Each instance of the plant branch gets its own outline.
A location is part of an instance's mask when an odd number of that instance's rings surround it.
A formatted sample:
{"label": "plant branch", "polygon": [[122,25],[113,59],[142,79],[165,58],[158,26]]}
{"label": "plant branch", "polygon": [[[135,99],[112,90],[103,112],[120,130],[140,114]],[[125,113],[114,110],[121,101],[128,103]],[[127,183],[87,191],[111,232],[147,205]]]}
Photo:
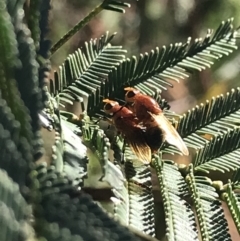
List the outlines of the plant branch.
{"label": "plant branch", "polygon": [[98,6],[92,11],[83,19],[80,21],[71,29],[60,39],[52,46],[50,50],[52,56],[62,45],[63,45],[76,33],[83,27],[93,18],[99,13],[103,10],[102,4],[101,4]]}
{"label": "plant branch", "polygon": [[63,45],[76,33],[88,23],[93,18],[99,13],[103,10],[109,10],[119,12],[124,12],[124,8],[123,10],[122,7],[130,7],[130,5],[126,3],[122,2],[107,0],[105,0],[92,11],[83,19],[79,22],[71,29],[58,41],[52,46],[50,50],[52,56],[62,45]]}

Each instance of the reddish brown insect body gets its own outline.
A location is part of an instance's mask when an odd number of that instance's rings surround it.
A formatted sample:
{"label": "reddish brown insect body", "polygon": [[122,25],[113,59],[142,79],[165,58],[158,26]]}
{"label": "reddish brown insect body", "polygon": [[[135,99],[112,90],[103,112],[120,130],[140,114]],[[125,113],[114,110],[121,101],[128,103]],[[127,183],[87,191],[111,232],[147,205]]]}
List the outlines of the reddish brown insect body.
{"label": "reddish brown insect body", "polygon": [[104,111],[108,114],[112,114],[112,119],[113,123],[117,129],[125,138],[132,150],[135,154],[142,162],[146,163],[150,163],[151,159],[151,150],[146,141],[145,136],[144,128],[143,128],[138,124],[139,122],[134,113],[129,109],[123,106],[120,106],[118,102],[107,99],[103,100],[104,103],[105,101]]}
{"label": "reddish brown insect body", "polygon": [[[188,149],[182,139],[174,128],[164,115],[161,109],[158,104],[154,99],[147,95],[140,93],[140,91],[135,89],[131,87],[124,88],[127,92],[125,95],[125,99],[128,103],[132,103],[132,110],[140,122],[142,122],[142,125],[146,127],[146,135],[148,144],[151,148],[152,152],[154,152],[161,146],[162,142],[166,141],[170,144],[175,146],[185,155],[189,155]],[[158,134],[162,136],[156,140],[156,138]]]}

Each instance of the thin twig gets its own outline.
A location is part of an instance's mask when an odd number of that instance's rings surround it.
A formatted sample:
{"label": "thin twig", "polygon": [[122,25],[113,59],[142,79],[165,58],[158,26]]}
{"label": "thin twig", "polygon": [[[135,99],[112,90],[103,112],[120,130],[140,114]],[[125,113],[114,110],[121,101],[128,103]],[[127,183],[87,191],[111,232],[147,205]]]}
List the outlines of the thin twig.
{"label": "thin twig", "polygon": [[71,29],[58,41],[52,46],[50,50],[52,56],[62,45],[63,45],[76,33],[83,27],[94,17],[104,9],[103,6],[104,1],[103,3],[99,5],[92,11],[83,19],[79,22]]}

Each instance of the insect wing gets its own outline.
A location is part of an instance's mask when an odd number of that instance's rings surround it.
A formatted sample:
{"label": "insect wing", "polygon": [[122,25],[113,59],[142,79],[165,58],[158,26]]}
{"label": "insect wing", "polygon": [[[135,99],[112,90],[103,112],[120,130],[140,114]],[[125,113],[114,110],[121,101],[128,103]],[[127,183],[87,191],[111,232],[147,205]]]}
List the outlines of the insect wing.
{"label": "insect wing", "polygon": [[149,112],[150,115],[154,118],[158,125],[161,129],[163,133],[165,141],[166,141],[170,144],[176,146],[183,154],[188,156],[189,154],[189,153],[188,149],[180,136],[176,130],[171,124],[168,120],[164,115],[163,113],[156,115]]}
{"label": "insect wing", "polygon": [[124,135],[126,136],[126,139],[131,149],[134,153],[143,163],[148,164],[151,162],[151,150],[146,141],[144,137],[142,129],[139,127],[134,127],[133,131],[129,132],[128,135]]}

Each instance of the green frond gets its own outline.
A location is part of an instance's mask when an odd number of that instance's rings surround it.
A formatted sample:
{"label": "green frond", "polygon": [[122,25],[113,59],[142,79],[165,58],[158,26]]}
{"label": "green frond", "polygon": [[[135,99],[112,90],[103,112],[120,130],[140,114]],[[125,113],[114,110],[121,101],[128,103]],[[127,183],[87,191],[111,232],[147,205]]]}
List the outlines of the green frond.
{"label": "green frond", "polygon": [[[194,170],[209,173],[210,170],[216,170],[222,172],[226,172],[232,170],[236,170],[239,166],[238,156],[240,144],[238,140],[239,133],[240,103],[240,88],[232,89],[231,92],[224,95],[213,97],[211,101],[206,101],[206,103],[196,107],[189,111],[177,120],[176,121],[177,130],[182,137],[185,137],[184,140],[187,146],[196,150],[196,154],[193,160]],[[162,151],[167,152],[179,152],[173,147],[167,147]],[[208,139],[210,135],[211,140]]]}
{"label": "green frond", "polygon": [[31,213],[29,208],[27,204],[21,195],[18,185],[12,181],[6,173],[6,172],[0,169],[0,219],[1,225],[0,240],[3,241],[13,240],[14,241],[26,241],[31,238],[30,217]]}
{"label": "green frond", "polygon": [[[218,197],[216,190],[212,185],[212,183],[210,179],[206,177],[200,176],[194,176],[193,171],[193,167],[194,166],[190,165],[190,173],[187,175],[186,180],[188,184],[192,197],[194,205],[196,209],[196,213],[200,229],[202,239],[211,241],[218,240],[219,236],[223,238],[223,240],[227,240],[231,241],[231,237],[229,233],[228,225],[224,215],[224,212]],[[218,232],[215,231],[218,230]]]}
{"label": "green frond", "polygon": [[47,86],[49,82],[49,78],[51,69],[50,54],[51,41],[47,39],[47,35],[49,30],[49,17],[51,6],[51,0],[41,0],[40,2],[39,9],[39,13],[40,17],[39,22],[40,36],[39,43],[39,47],[37,50],[37,59],[39,66],[38,77],[39,75],[39,87],[41,91],[41,97],[40,97],[42,104],[42,106],[46,107],[48,98],[47,97],[47,92],[45,88],[45,86]]}
{"label": "green frond", "polygon": [[20,221],[30,217],[30,210],[27,205],[27,204],[24,199],[20,193],[20,190],[18,185],[11,179],[9,177],[5,171],[6,170],[0,169],[0,201],[13,211],[14,216],[17,221],[20,222]]}
{"label": "green frond", "polygon": [[58,223],[50,223],[42,219],[39,226],[40,228],[39,234],[40,232],[41,236],[39,239],[41,241],[50,241],[48,240],[55,241],[84,241],[82,237],[78,235],[72,235],[69,229],[65,228],[61,228]]}
{"label": "green frond", "polygon": [[111,157],[110,149],[111,143],[110,145],[109,139],[104,131],[94,124],[89,122],[89,120],[85,120],[82,128],[83,134],[83,142],[89,149],[88,155],[89,159],[88,171],[92,169],[90,168],[96,166],[100,165],[102,175],[96,180],[96,182],[100,181],[104,181],[108,183],[111,187],[118,190],[122,188],[124,179],[123,174],[119,167],[110,161]]}
{"label": "green frond", "polygon": [[19,9],[22,9],[23,7],[23,3],[24,5],[25,0],[6,0],[5,3],[6,1],[6,6],[9,13],[11,17],[13,22],[15,22],[18,14]]}
{"label": "green frond", "polygon": [[234,173],[231,179],[233,183],[236,183],[236,185],[239,185],[239,190],[240,188],[240,167],[238,167],[238,168]]}
{"label": "green frond", "polygon": [[195,158],[193,159],[194,171],[199,171],[209,173],[211,170],[223,172],[227,172],[235,170],[240,167],[239,166],[240,142],[239,143],[240,133],[240,129],[236,128],[228,131],[227,133],[221,134],[214,137],[208,142],[206,142],[205,146],[197,150]]}
{"label": "green frond", "polygon": [[[4,130],[9,132],[9,136],[11,139],[11,140],[16,146],[17,147],[19,143],[19,129],[20,124],[15,118],[11,110],[7,105],[6,101],[1,98],[1,94],[0,97],[0,113],[1,125]],[[4,135],[0,136],[4,138]]]}
{"label": "green frond", "polygon": [[227,186],[226,192],[222,194],[223,199],[224,199],[228,206],[228,208],[230,212],[235,224],[239,234],[240,236],[240,193],[236,192],[234,192],[233,188],[231,183],[229,182]]}
{"label": "green frond", "polygon": [[64,162],[63,159],[64,148],[63,139],[61,135],[63,133],[59,133],[58,130],[55,130],[55,138],[54,143],[52,147],[52,156],[51,165],[53,165],[56,169],[56,171],[61,172],[63,171]]}
{"label": "green frond", "polygon": [[[66,176],[72,181],[74,185],[81,187],[83,184],[83,179],[87,173],[87,165],[88,161],[86,153],[86,147],[82,143],[80,137],[75,134],[74,131],[78,127],[73,124],[66,121],[62,116],[58,116],[56,113],[52,114],[42,111],[43,112],[39,115],[43,125],[43,128],[47,128],[50,132],[54,129],[53,135],[55,133],[54,142],[51,148],[52,150],[50,165],[56,172],[61,173]],[[54,121],[54,128],[50,124],[53,119]]]}
{"label": "green frond", "polygon": [[[20,63],[18,57],[18,53],[16,37],[10,16],[5,9],[6,8],[5,1],[0,1],[0,38],[5,40],[0,46],[0,82],[1,97],[6,101],[9,108],[10,108],[16,119],[20,124],[19,128],[20,130],[20,135],[22,138],[26,138],[26,148],[28,148],[28,145],[32,143],[33,137],[32,129],[30,123],[31,123],[31,119],[25,106],[20,96],[14,76],[15,71],[19,66]],[[26,159],[29,160],[29,157]]]}
{"label": "green frond", "polygon": [[[6,101],[2,99],[0,94],[0,117],[1,121],[0,128],[0,154],[1,152],[0,159],[0,168],[4,169],[13,180],[18,183],[21,188],[25,184],[26,174],[28,167],[27,162],[31,156],[32,151],[29,146],[26,142],[26,139],[19,136],[20,128],[20,124],[15,118],[11,110],[7,105]],[[18,172],[15,171],[17,167]],[[15,168],[11,168],[14,166]]]}
{"label": "green frond", "polygon": [[21,61],[21,67],[16,69],[15,73],[15,77],[21,97],[25,105],[28,109],[31,117],[31,123],[34,136],[33,147],[34,145],[34,155],[36,159],[43,154],[42,145],[42,140],[40,136],[40,129],[38,113],[43,109],[43,105],[41,89],[39,87],[39,80],[38,76],[39,66],[37,62],[36,57],[37,57],[33,40],[31,36],[31,33],[23,21],[24,14],[23,16],[20,11],[18,11],[17,18],[15,25],[15,29],[18,45],[19,56],[18,57],[19,61]]}
{"label": "green frond", "polygon": [[[29,175],[32,181],[31,186],[31,192],[30,197],[33,201],[35,206],[36,205],[44,200],[49,196],[54,194],[65,193],[67,190],[70,194],[71,190],[73,193],[74,187],[78,187],[78,183],[76,183],[68,178],[68,176],[64,173],[59,172],[54,165],[47,166],[47,163],[43,162],[36,167],[34,171],[33,169]],[[36,216],[41,215],[40,213],[36,213]],[[38,208],[38,206],[35,207]]]}
{"label": "green frond", "polygon": [[86,123],[87,124],[83,125],[82,132],[83,130],[83,136],[84,144],[87,144],[85,145],[90,146],[96,150],[93,151],[95,151],[99,158],[102,168],[107,164],[109,156],[110,143],[109,140],[104,133],[105,132],[95,125]]}
{"label": "green frond", "polygon": [[233,128],[238,123],[238,119],[240,116],[240,88],[232,89],[230,93],[229,92],[225,95],[220,95],[211,99],[211,101],[207,100],[205,104],[198,105],[190,111],[190,110],[179,119],[177,125],[177,130],[182,137],[186,137],[196,132],[200,135],[209,134],[214,135],[223,132],[227,131]]}
{"label": "green frond", "polygon": [[117,240],[121,241],[126,240],[139,240],[124,227],[108,216],[97,204],[92,201],[90,197],[82,193],[74,192],[71,194],[65,190],[65,193],[51,194],[46,197],[41,201],[40,205],[37,210],[39,213],[37,216],[38,221],[36,229],[40,236],[41,234],[41,222],[42,220],[46,221],[50,223],[58,223],[61,228],[65,228],[70,231],[72,235],[79,235],[84,240],[94,240],[98,241],[105,240]]}
{"label": "green frond", "polygon": [[82,136],[82,126],[83,124],[76,115],[71,112],[65,111],[60,110],[61,122],[64,122],[64,125],[69,128],[72,132],[78,136]]}
{"label": "green frond", "polygon": [[152,236],[155,236],[154,211],[154,202],[152,190],[151,175],[150,171],[149,166],[142,164],[131,158],[131,152],[129,148],[126,148],[124,154],[125,157],[124,172],[126,179],[126,185],[121,189],[115,191],[116,195],[119,199],[119,201],[114,203],[114,216],[124,224],[128,226],[132,227],[145,233]]}
{"label": "green frond", "polygon": [[[200,71],[212,65],[218,59],[233,52],[233,50],[237,49],[236,43],[236,39],[238,36],[232,25],[232,19],[229,20],[221,24],[214,35],[209,30],[204,40],[196,39],[194,43],[190,46],[190,38],[185,44],[179,43],[167,47],[163,46],[161,50],[157,48],[149,53],[141,54],[138,59],[134,56],[130,59],[128,58],[124,60],[109,73],[106,83],[106,85],[102,84],[94,87],[99,89],[94,96],[99,100],[98,93],[101,92],[105,98],[106,97],[112,99],[123,99],[124,95],[123,87],[132,86],[153,97],[157,89],[164,90],[168,87],[172,87],[172,81],[179,82],[179,80],[187,78],[190,73],[195,70]],[[92,96],[89,94],[89,104],[97,110],[101,109],[101,103],[97,102],[91,103]],[[89,112],[90,117],[97,112],[90,113]]]}
{"label": "green frond", "polygon": [[104,0],[102,4],[103,9],[109,10],[122,13],[125,13],[125,9],[124,8],[132,6],[130,4],[122,1],[114,0]]}
{"label": "green frond", "polygon": [[49,97],[48,108],[43,110],[39,115],[39,119],[41,123],[42,128],[44,128],[51,132],[54,130],[53,135],[54,133],[54,142],[51,148],[52,151],[50,161],[51,165],[53,165],[57,172],[61,172],[63,171],[64,161],[63,162],[64,156],[63,158],[64,150],[64,142],[62,133],[61,120],[61,116],[59,115],[59,111],[57,110],[58,104],[55,100],[55,99],[50,96]]}
{"label": "green frond", "polygon": [[125,12],[124,7],[130,7],[130,4],[129,4],[125,2],[113,0],[103,0],[103,2],[97,6],[96,5],[95,9],[90,12],[85,18],[81,20],[71,29],[59,40],[52,46],[50,51],[51,51],[52,55],[75,34],[89,22],[93,18],[103,10],[110,10],[112,11],[124,13]]}
{"label": "green frond", "polygon": [[47,106],[48,97],[46,88],[44,88],[48,85],[49,81],[49,78],[51,70],[50,53],[51,42],[47,37],[48,32],[49,28],[49,15],[51,7],[51,0],[41,0],[39,7],[39,12],[40,16],[39,25],[40,32],[39,47],[37,50],[37,59],[39,66],[38,75],[39,83],[39,87],[41,91],[41,94],[42,108]]}
{"label": "green frond", "polygon": [[[61,120],[62,136],[62,141],[57,139],[55,143],[56,147],[56,156],[58,156],[60,151],[63,151],[62,157],[63,159],[63,173],[68,176],[69,179],[75,184],[81,187],[83,184],[83,178],[85,178],[87,174],[87,166],[88,162],[87,153],[87,148],[83,144],[81,140],[77,135],[73,133],[71,129],[67,127],[67,126],[63,120]],[[58,157],[61,158],[61,156]]]}
{"label": "green frond", "polygon": [[165,213],[165,217],[167,229],[166,228],[168,240],[177,240],[181,238],[181,240],[190,240],[188,241],[198,240],[198,237],[194,214],[190,206],[184,199],[188,195],[188,191],[187,186],[185,181],[174,162],[170,161],[162,161],[159,156],[155,156],[153,160],[153,164],[156,170],[160,186],[161,192],[163,198],[163,202]]}
{"label": "green frond", "polygon": [[0,238],[2,241],[6,241],[10,240],[15,241],[27,241],[28,238],[31,238],[25,234],[23,228],[25,224],[24,222],[21,223],[17,222],[13,214],[12,215],[12,210],[9,208],[8,208],[6,204],[0,201],[0,215],[1,229]]}
{"label": "green frond", "polygon": [[[15,144],[11,139],[11,137],[10,132],[4,129],[0,123],[0,143],[2,143],[0,148],[1,154],[2,152],[0,159],[0,167],[5,170],[6,170],[9,176],[22,187],[25,183],[25,176],[23,176],[27,171],[28,169],[26,161],[24,160],[22,156],[20,151],[21,151],[25,151],[23,150],[18,151],[18,150]],[[18,168],[19,172],[18,171],[17,173],[15,168]],[[26,153],[29,154],[29,152]]]}
{"label": "green frond", "polygon": [[27,17],[27,24],[29,29],[30,29],[32,38],[34,41],[35,47],[38,51],[39,47],[40,35],[40,30],[39,26],[40,18],[41,17],[39,13],[40,8],[42,0],[30,0],[29,3],[29,5]]}
{"label": "green frond", "polygon": [[109,43],[114,36],[115,35],[108,36],[108,32],[103,36],[97,41],[96,39],[86,43],[83,51],[79,49],[73,54],[69,56],[62,66],[59,67],[59,72],[55,72],[54,79],[54,83],[51,84],[50,92],[55,95],[59,94],[60,100],[63,102],[72,103],[73,98],[76,100],[80,98],[88,99],[87,106],[88,113],[94,113],[104,96],[106,96],[103,86],[110,87],[104,80],[106,79],[108,74],[114,66],[118,65],[123,59],[126,51],[121,48],[121,46],[111,46]]}
{"label": "green frond", "polygon": [[83,126],[83,131],[84,143],[89,147],[94,148],[94,152],[98,155],[103,171],[102,181],[107,181],[111,186],[115,195],[113,199],[114,207],[114,216],[123,224],[132,227],[152,236],[155,236],[154,221],[154,204],[151,181],[151,174],[148,166],[139,164],[135,166],[132,153],[127,146],[124,152],[125,162],[123,169],[123,172],[126,179],[125,181],[120,166],[122,156],[117,152],[122,150],[113,143],[110,148],[114,151],[114,164],[108,160],[109,158],[110,145],[109,140],[102,130],[95,126],[90,125],[86,122]]}
{"label": "green frond", "polygon": [[[40,33],[40,40],[39,53],[43,56],[44,56],[43,52],[46,52],[46,42],[45,38],[49,31],[49,16],[51,8],[51,0],[41,0],[40,11],[40,19],[39,23]],[[49,53],[50,46],[48,46],[47,50]]]}
{"label": "green frond", "polygon": [[[215,34],[212,37],[212,32],[209,30],[204,40],[196,39],[194,43],[190,46],[190,37],[185,44],[179,43],[174,45],[172,44],[168,47],[164,47],[160,50],[157,48],[149,54],[142,55],[141,54],[138,61],[134,56],[131,60],[125,61],[126,68],[123,63],[109,75],[109,80],[122,85],[130,85],[135,87],[148,94],[148,90],[154,90],[157,88],[164,90],[168,86],[173,86],[169,81],[178,81],[187,77],[189,72],[190,73],[194,70],[200,71],[212,65],[216,59],[220,59],[223,55],[227,55],[237,48],[236,43],[236,35],[231,24],[232,24],[232,18],[220,25]],[[130,67],[130,71],[128,71]]]}
{"label": "green frond", "polygon": [[162,99],[160,90],[159,92],[155,92],[153,96],[153,97],[157,102],[159,105],[161,109],[165,111],[166,114],[166,112],[173,113],[168,109],[170,109],[170,105],[168,103],[165,99]]}

